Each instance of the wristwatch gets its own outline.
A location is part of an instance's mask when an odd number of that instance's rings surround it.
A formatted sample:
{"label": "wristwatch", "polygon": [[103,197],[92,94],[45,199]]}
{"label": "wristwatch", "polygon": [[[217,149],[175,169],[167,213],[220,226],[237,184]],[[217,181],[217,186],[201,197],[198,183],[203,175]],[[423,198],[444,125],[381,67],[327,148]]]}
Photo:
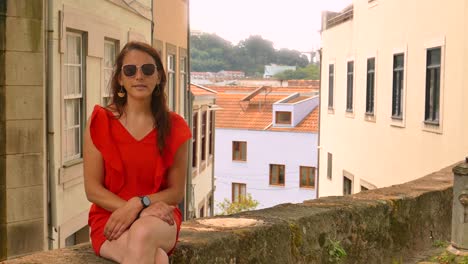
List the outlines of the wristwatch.
{"label": "wristwatch", "polygon": [[146,208],[150,206],[151,202],[151,201],[148,196],[141,196],[139,197],[141,202],[143,206],[143,208]]}

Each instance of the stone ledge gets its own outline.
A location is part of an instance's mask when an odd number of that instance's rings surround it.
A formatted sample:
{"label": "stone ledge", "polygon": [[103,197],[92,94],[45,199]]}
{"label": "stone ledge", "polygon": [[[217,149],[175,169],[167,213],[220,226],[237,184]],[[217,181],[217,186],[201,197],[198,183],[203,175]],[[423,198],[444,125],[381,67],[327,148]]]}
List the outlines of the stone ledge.
{"label": "stone ledge", "polygon": [[[184,222],[177,248],[171,259],[171,263],[327,263],[329,240],[340,241],[348,256],[346,263],[390,263],[394,260],[405,260],[423,250],[430,248],[434,240],[449,240],[451,229],[452,189],[453,174],[451,166],[417,180],[400,185],[365,192],[345,197],[327,197],[298,204],[284,204],[261,210],[246,212],[230,216],[230,221],[222,220],[226,216],[200,219]],[[87,263],[113,263],[94,256],[89,244],[83,244],[69,248],[39,253],[5,262],[9,264],[26,263],[66,263],[70,264]]]}

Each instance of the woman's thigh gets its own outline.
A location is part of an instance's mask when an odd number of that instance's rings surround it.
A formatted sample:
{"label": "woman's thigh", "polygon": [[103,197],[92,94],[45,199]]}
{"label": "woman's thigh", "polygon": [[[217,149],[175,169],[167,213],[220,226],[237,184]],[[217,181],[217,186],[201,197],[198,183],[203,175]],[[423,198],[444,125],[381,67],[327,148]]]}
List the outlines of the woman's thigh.
{"label": "woman's thigh", "polygon": [[177,228],[176,224],[170,225],[164,221],[156,217],[152,216],[144,216],[135,221],[132,225],[129,230],[129,240],[137,240],[141,239],[149,241],[142,241],[145,243],[149,242],[154,243],[155,247],[161,248],[166,252],[170,251],[174,246],[176,242]]}

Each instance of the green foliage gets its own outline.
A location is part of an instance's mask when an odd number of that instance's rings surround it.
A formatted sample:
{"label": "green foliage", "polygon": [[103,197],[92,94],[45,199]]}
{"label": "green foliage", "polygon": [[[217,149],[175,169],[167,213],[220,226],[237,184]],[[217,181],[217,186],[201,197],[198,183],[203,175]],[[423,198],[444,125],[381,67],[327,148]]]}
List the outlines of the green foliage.
{"label": "green foliage", "polygon": [[315,64],[309,64],[307,67],[303,68],[299,68],[295,71],[289,70],[283,72],[275,75],[274,77],[281,80],[297,80],[301,79],[314,80],[318,80],[319,78],[319,66]]}
{"label": "green foliage", "polygon": [[340,241],[336,241],[329,239],[328,240],[329,244],[328,249],[327,247],[329,257],[328,261],[331,263],[342,263],[347,256],[347,254],[343,247],[341,245]]}
{"label": "green foliage", "polygon": [[232,202],[225,198],[223,202],[218,203],[218,207],[221,211],[220,215],[228,215],[238,213],[243,211],[247,211],[255,209],[259,204],[259,202],[258,201],[253,199],[251,195],[252,194],[247,194],[247,196],[241,196],[238,202]]}
{"label": "green foliage", "polygon": [[241,41],[235,46],[231,43],[214,34],[204,34],[190,37],[190,51],[191,55],[190,62],[192,71],[208,71],[217,72],[223,70],[237,70],[244,71],[249,76],[263,76],[264,66],[271,64],[287,65],[301,67],[306,67],[308,63],[308,59],[298,51],[286,49],[276,50],[271,41],[262,38],[261,36],[255,35]]}
{"label": "green foliage", "polygon": [[456,255],[450,254],[452,253],[445,252],[438,256],[433,258],[432,261],[436,261],[437,263],[444,264],[448,264],[457,263],[455,262],[456,258]]}
{"label": "green foliage", "polygon": [[402,258],[398,259],[393,258],[392,260],[392,264],[402,264],[403,263]]}
{"label": "green foliage", "polygon": [[449,244],[449,242],[440,240],[434,240],[432,246],[435,247],[440,248],[444,248],[448,246]]}

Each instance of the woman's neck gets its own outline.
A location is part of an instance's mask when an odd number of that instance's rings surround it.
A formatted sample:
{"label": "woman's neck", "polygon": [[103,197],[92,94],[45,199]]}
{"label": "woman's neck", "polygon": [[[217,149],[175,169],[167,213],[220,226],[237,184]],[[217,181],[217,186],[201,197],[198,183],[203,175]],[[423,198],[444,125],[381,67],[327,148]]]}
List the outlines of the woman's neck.
{"label": "woman's neck", "polygon": [[140,114],[147,115],[151,115],[151,98],[148,98],[148,100],[136,100],[130,97],[127,98],[127,103],[125,107],[125,113],[128,115],[142,115]]}

